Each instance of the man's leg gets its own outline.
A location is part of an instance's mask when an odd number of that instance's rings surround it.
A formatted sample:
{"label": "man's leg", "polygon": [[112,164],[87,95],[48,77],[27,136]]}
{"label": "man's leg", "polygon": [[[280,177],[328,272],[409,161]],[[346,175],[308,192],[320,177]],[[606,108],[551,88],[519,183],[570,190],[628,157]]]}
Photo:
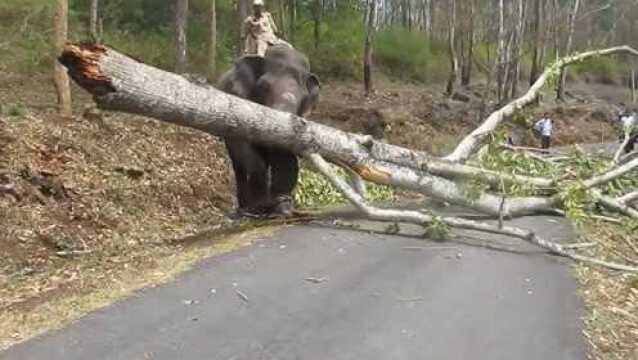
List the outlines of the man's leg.
{"label": "man's leg", "polygon": [[541,138],[541,144],[543,149],[548,149],[550,146],[550,137],[548,136],[543,135]]}

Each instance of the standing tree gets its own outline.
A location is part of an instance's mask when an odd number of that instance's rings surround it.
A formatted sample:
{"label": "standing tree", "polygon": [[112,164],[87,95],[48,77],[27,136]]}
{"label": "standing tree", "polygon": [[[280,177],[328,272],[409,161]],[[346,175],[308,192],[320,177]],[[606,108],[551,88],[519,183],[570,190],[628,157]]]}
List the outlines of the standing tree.
{"label": "standing tree", "polygon": [[476,22],[475,19],[475,0],[468,0],[464,7],[467,12],[467,16],[465,20],[466,31],[464,35],[464,43],[467,42],[467,47],[464,46],[461,52],[462,61],[461,72],[461,85],[466,86],[470,85],[472,70],[474,53],[475,31]]}
{"label": "standing tree", "polygon": [[365,96],[368,97],[373,90],[372,77],[372,63],[373,43],[373,39],[375,30],[376,8],[376,0],[368,0],[369,4],[367,12],[367,22],[364,49],[364,64],[363,68]]}
{"label": "standing tree", "polygon": [[295,43],[295,39],[296,19],[297,15],[296,0],[289,0],[288,2],[289,20],[289,35],[288,33],[290,43],[293,44]]}
{"label": "standing tree", "polygon": [[544,50],[545,46],[544,42],[545,26],[544,18],[545,0],[535,0],[534,9],[534,22],[533,26],[534,34],[534,42],[530,75],[530,87],[535,82],[539,75],[544,62],[544,57],[545,53]]}
{"label": "standing tree", "polygon": [[100,43],[101,39],[100,40],[101,35],[98,31],[98,18],[99,0],[91,0],[90,8],[89,27],[90,34],[91,40],[96,43]]}
{"label": "standing tree", "polygon": [[456,39],[455,35],[456,29],[456,0],[449,0],[449,26],[448,43],[450,62],[451,67],[447,85],[446,90],[446,95],[451,96],[454,91],[454,87],[457,81],[458,75],[458,68],[459,68],[457,55],[456,52]]}
{"label": "standing tree", "polygon": [[[575,27],[576,17],[579,10],[580,0],[574,0],[573,10],[570,14],[569,21],[569,30],[567,39],[567,43],[565,49],[565,56],[568,56],[570,54],[573,42],[573,38]],[[557,87],[557,100],[563,100],[564,98],[565,85],[567,73],[566,69],[562,69],[558,86]]]}
{"label": "standing tree", "polygon": [[499,0],[498,5],[498,30],[497,41],[498,45],[496,58],[495,62],[496,72],[497,96],[499,103],[503,101],[505,97],[504,91],[505,75],[506,50],[505,45],[504,15],[504,0]]}
{"label": "standing tree", "polygon": [[312,14],[314,26],[314,45],[315,49],[319,49],[320,39],[320,32],[322,16],[323,8],[323,0],[314,0],[312,6]]}
{"label": "standing tree", "polygon": [[187,32],[188,10],[189,4],[188,0],[175,0],[174,15],[175,26],[174,30],[175,40],[174,38],[175,46],[175,72],[179,73],[183,73],[186,71],[187,63]]}
{"label": "standing tree", "polygon": [[[70,82],[66,69],[57,61],[55,61],[54,68],[54,82],[57,94],[59,114],[64,117],[72,117]],[[54,31],[53,42],[56,55],[61,54],[67,41],[68,25],[68,0],[57,0],[54,17]]]}
{"label": "standing tree", "polygon": [[244,24],[245,19],[249,16],[250,12],[250,8],[253,0],[237,0],[237,14],[238,18],[239,28],[238,34],[240,34],[238,44],[236,55],[239,56],[243,53],[245,37],[247,34],[245,33]]}
{"label": "standing tree", "polygon": [[208,59],[208,63],[207,76],[210,81],[214,80],[216,75],[216,66],[217,44],[217,27],[216,4],[216,0],[210,0],[209,28]]}

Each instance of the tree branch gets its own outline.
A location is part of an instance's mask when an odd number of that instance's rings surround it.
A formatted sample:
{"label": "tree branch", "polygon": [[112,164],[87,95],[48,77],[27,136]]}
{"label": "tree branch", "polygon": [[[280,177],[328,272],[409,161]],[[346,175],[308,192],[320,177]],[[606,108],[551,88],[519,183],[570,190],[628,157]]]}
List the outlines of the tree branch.
{"label": "tree branch", "polygon": [[518,110],[535,102],[541,90],[550,77],[561,71],[568,65],[598,56],[605,56],[624,53],[634,56],[638,56],[638,51],[628,46],[620,46],[601,50],[597,50],[585,52],[560,59],[555,63],[547,68],[530,88],[527,93],[494,112],[485,120],[483,124],[476,129],[461,141],[452,153],[445,157],[446,160],[457,163],[466,161],[476,150],[485,137],[493,132],[501,123],[505,118],[512,115]]}
{"label": "tree branch", "polygon": [[506,235],[523,240],[550,251],[555,254],[570,258],[576,261],[598,265],[617,270],[633,272],[638,272],[638,268],[604,261],[597,259],[579,255],[559,244],[542,239],[532,231],[513,227],[500,225],[496,226],[455,217],[437,217],[413,210],[381,209],[367,204],[364,198],[355,191],[331,169],[330,165],[318,154],[310,154],[306,156],[317,170],[325,176],[331,184],[337,188],[348,200],[368,218],[372,220],[410,223],[424,226],[439,221],[451,227],[464,229],[475,230],[488,233]]}

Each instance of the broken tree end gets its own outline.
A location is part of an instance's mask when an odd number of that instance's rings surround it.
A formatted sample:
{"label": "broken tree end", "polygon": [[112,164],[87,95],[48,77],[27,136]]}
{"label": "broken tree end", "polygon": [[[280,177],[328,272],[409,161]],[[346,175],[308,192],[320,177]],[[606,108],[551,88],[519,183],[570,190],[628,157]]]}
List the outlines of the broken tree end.
{"label": "broken tree end", "polygon": [[100,64],[103,56],[107,56],[108,49],[102,45],[94,44],[77,44],[67,43],[58,61],[67,68],[69,74],[80,86],[94,95],[99,96],[104,95],[116,91],[109,77],[103,73]]}

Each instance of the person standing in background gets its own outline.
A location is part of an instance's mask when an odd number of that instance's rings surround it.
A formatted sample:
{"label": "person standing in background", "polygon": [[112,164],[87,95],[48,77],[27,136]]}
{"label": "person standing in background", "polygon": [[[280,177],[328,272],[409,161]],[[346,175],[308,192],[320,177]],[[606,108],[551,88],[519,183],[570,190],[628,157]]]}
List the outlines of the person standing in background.
{"label": "person standing in background", "polygon": [[535,124],[534,129],[540,134],[541,140],[541,147],[548,150],[551,145],[551,137],[553,133],[553,120],[550,118],[549,113],[544,113],[543,117]]}

